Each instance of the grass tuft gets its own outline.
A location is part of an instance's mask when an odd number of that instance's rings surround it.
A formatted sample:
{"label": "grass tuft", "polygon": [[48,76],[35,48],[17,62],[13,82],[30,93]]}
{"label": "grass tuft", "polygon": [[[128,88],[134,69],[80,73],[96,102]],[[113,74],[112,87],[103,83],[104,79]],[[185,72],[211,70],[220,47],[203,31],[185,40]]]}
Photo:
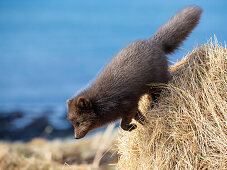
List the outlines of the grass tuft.
{"label": "grass tuft", "polygon": [[210,40],[208,44],[199,47],[195,49],[181,61],[169,68],[173,78],[169,84],[165,86],[158,103],[151,110],[149,107],[150,100],[148,96],[144,96],[140,102],[140,107],[143,113],[149,121],[148,125],[142,126],[137,123],[138,128],[131,132],[126,132],[121,129],[118,138],[118,150],[120,157],[117,165],[118,169],[156,169],[160,170],[173,169],[221,169],[227,169],[227,92],[227,75],[227,49],[224,47],[215,39],[215,41]]}

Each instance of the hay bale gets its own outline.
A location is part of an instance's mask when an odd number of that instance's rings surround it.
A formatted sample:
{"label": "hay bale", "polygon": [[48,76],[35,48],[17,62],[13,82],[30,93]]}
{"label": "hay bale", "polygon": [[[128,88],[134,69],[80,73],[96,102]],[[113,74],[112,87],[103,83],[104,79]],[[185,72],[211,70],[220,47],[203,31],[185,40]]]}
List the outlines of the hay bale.
{"label": "hay bale", "polygon": [[227,169],[227,116],[226,112],[227,100],[227,78],[226,74],[227,62],[227,51],[226,47],[222,47],[217,41],[213,42],[212,41],[207,44],[195,49],[181,61],[169,69],[173,78],[161,95],[159,102],[153,109],[149,109],[149,97],[145,96],[140,100],[140,107],[143,113],[149,121],[148,125],[142,126],[137,123],[138,128],[132,132],[128,132],[121,130],[118,136],[118,150],[120,157],[117,165],[118,169],[155,169],[159,170],[166,169]]}

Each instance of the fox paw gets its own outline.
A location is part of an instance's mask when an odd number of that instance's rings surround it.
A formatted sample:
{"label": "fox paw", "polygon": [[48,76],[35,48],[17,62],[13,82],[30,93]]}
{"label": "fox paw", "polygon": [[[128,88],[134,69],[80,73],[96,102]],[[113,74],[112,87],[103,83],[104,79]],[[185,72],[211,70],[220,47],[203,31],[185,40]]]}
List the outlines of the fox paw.
{"label": "fox paw", "polygon": [[122,126],[120,127],[124,130],[127,131],[131,131],[137,128],[137,125],[133,123],[130,124]]}

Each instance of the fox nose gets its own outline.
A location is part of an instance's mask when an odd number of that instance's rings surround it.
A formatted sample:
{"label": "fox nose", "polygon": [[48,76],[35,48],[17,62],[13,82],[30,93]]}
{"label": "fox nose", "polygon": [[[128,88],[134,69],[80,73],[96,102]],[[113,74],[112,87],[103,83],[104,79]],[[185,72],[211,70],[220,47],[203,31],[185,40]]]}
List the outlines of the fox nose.
{"label": "fox nose", "polygon": [[81,139],[79,137],[75,136],[75,139]]}

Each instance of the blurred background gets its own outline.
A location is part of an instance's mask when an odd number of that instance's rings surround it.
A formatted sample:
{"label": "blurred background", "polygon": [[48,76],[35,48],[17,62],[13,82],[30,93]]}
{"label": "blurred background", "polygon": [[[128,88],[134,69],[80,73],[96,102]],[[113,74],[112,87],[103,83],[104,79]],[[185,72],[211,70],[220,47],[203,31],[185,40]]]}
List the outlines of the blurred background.
{"label": "blurred background", "polygon": [[163,24],[178,11],[188,5],[197,5],[204,9],[200,23],[178,51],[168,57],[171,61],[175,62],[179,60],[198,45],[205,44],[209,38],[216,35],[219,41],[224,43],[227,37],[226,29],[227,25],[226,19],[227,15],[226,9],[227,5],[227,0],[222,0],[216,1],[212,0],[208,1],[203,0],[197,1],[177,0],[173,1],[165,0],[117,0],[113,1],[99,0],[92,1],[76,0],[69,0],[65,1],[59,0],[35,0],[31,1],[25,0],[9,0],[11,1],[0,0],[0,140],[15,140],[28,141],[34,137],[44,137],[49,139],[69,137],[73,139],[73,130],[66,118],[66,100],[72,97],[94,79],[97,74],[111,59],[116,53],[131,42],[140,39],[148,39]]}

